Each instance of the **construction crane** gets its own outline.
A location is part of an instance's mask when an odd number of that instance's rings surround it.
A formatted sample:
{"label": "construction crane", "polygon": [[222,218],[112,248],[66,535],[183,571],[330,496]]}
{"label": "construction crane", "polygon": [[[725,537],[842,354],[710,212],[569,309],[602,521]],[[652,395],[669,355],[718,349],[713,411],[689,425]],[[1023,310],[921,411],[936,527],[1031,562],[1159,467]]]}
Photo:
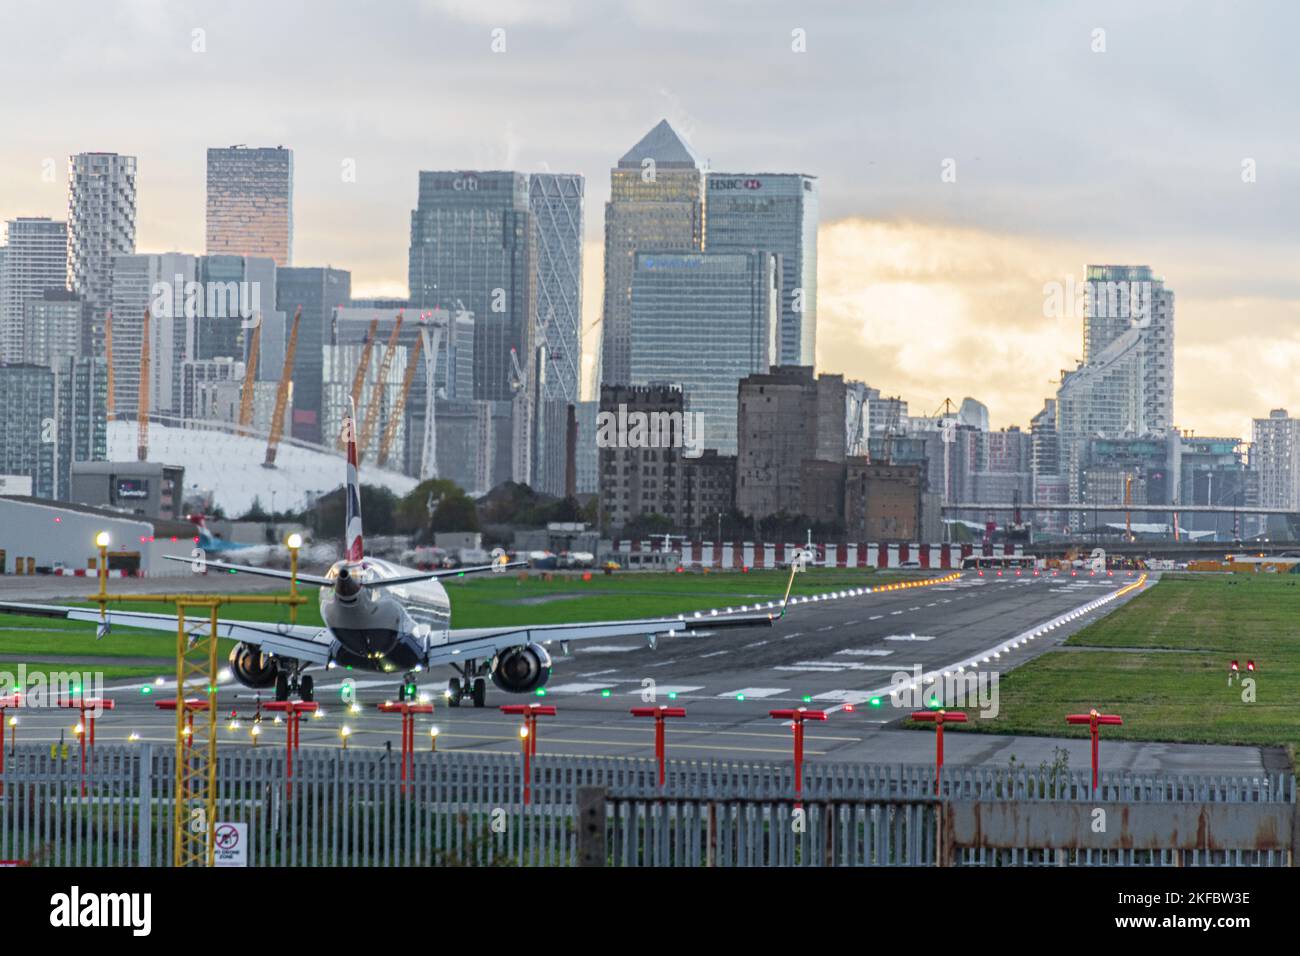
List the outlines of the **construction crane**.
{"label": "construction crane", "polygon": [[391,446],[402,418],[422,350],[423,336],[416,338],[414,346],[410,349],[398,400],[391,411],[384,431],[381,437],[377,458],[377,463],[381,468],[387,463]]}
{"label": "construction crane", "polygon": [[260,348],[260,336],[262,325],[260,318],[254,329],[249,351],[245,375],[241,393],[239,424],[241,431],[249,431],[252,421],[255,380]]}
{"label": "construction crane", "polygon": [[[377,334],[379,319],[377,315],[372,319],[367,334],[364,347],[354,375],[351,390],[351,407],[355,408],[360,405],[360,399],[366,373],[370,363]],[[346,437],[341,434],[338,443],[338,448],[343,449],[346,444]]]}
{"label": "construction crane", "polygon": [[107,420],[111,421],[116,420],[114,398],[115,386],[113,360],[112,329],[112,313],[110,309],[106,314],[105,327],[106,373],[107,394],[106,398],[107,412]]}
{"label": "construction crane", "polygon": [[403,322],[404,313],[398,312],[393,329],[388,339],[380,365],[377,378],[371,393],[358,444],[358,462],[364,457],[372,437],[384,391],[384,385],[391,370],[395,349]]}
{"label": "construction crane", "polygon": [[138,445],[137,449],[138,461],[147,461],[148,455],[149,401],[151,365],[150,360],[150,312],[147,307],[143,314],[143,320],[139,375],[137,415],[138,433]]}
{"label": "construction crane", "polygon": [[263,467],[274,468],[277,450],[283,431],[283,423],[288,401],[288,395],[291,382],[302,308],[300,304],[296,309],[286,347],[284,364],[277,392],[276,402]]}

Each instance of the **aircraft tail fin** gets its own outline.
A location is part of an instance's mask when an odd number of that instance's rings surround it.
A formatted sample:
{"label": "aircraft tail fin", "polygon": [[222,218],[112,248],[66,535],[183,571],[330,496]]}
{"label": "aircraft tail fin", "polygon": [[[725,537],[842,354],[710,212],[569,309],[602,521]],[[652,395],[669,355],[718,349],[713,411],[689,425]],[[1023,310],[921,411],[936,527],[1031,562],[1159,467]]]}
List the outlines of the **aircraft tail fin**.
{"label": "aircraft tail fin", "polygon": [[355,420],[356,416],[355,403],[350,402],[349,416],[344,423],[344,434],[347,456],[345,498],[346,502],[345,559],[351,562],[360,562],[364,556],[358,463]]}

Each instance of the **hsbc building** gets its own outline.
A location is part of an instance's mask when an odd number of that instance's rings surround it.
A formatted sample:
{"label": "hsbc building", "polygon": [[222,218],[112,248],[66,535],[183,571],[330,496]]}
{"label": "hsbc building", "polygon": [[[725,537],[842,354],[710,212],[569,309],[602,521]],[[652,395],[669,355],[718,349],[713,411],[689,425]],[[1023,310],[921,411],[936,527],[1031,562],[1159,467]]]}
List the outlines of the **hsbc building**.
{"label": "hsbc building", "polygon": [[780,257],[781,312],[778,346],[781,364],[813,365],[816,333],[816,251],[818,216],[818,194],[816,177],[800,174],[708,173],[705,219],[705,248],[710,252],[768,251]]}

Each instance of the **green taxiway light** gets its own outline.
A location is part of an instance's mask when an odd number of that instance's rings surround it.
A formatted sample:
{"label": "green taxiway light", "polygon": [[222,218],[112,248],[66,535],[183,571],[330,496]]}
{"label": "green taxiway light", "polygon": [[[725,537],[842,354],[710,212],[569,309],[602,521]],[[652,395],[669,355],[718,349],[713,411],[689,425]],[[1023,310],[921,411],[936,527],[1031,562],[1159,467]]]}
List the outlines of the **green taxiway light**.
{"label": "green taxiway light", "polygon": [[869,704],[873,707],[881,707],[881,699],[878,697],[872,697]]}
{"label": "green taxiway light", "polygon": [[671,700],[675,700],[677,697],[677,692],[669,692],[668,697]]}
{"label": "green taxiway light", "polygon": [[143,686],[139,689],[141,694],[147,695],[152,693],[152,688],[148,686]]}
{"label": "green taxiway light", "polygon": [[801,700],[805,703],[811,703],[812,699],[811,695],[804,695]]}
{"label": "green taxiway light", "polygon": [[612,692],[608,689],[604,689],[601,691],[601,695],[604,699],[610,697],[611,693]]}
{"label": "green taxiway light", "polygon": [[541,697],[546,696],[546,692],[544,688],[538,688],[536,692],[536,696]]}
{"label": "green taxiway light", "polygon": [[743,694],[737,694],[736,696],[736,700],[739,701],[744,701],[745,699],[745,695]]}

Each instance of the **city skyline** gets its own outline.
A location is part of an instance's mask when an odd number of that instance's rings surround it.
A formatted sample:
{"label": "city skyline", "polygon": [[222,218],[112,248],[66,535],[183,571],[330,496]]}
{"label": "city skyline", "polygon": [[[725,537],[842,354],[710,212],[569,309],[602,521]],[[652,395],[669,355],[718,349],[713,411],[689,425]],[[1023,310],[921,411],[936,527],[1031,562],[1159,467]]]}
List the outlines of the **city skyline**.
{"label": "city skyline", "polygon": [[[1088,262],[1147,263],[1180,292],[1174,424],[1201,433],[1248,435],[1251,419],[1292,401],[1289,368],[1300,347],[1288,319],[1300,318],[1300,292],[1294,274],[1295,175],[1278,134],[1297,111],[1272,79],[1218,70],[1243,50],[1280,45],[1294,13],[1279,5],[1268,16],[1236,19],[1204,6],[1190,17],[1100,3],[1084,13],[1010,4],[991,16],[950,10],[939,42],[894,51],[888,38],[910,36],[925,10],[845,12],[760,5],[743,23],[705,9],[692,29],[669,27],[633,4],[596,19],[587,4],[557,4],[536,12],[513,6],[431,3],[413,11],[384,11],[348,49],[348,69],[333,70],[334,39],[303,63],[267,65],[273,38],[299,25],[285,11],[269,10],[264,34],[231,36],[241,12],[130,3],[115,13],[112,42],[74,41],[40,111],[12,101],[2,109],[12,135],[0,150],[0,215],[65,216],[67,155],[95,149],[138,156],[138,252],[203,251],[204,152],[230,142],[283,143],[296,151],[295,261],[351,270],[357,295],[404,295],[405,228],[419,168],[567,170],[588,178],[583,277],[584,362],[589,397],[602,291],[601,216],[589,214],[608,198],[607,171],[627,146],[665,116],[716,169],[796,169],[820,177],[822,217],[819,240],[818,371],[842,373],[908,399],[917,413],[969,394],[988,404],[994,425],[1027,424],[1061,372],[1083,355],[1076,317],[1044,317],[1044,285],[1082,279]],[[396,117],[415,108],[413,44],[432,38],[457,68],[440,71],[429,135],[413,135]],[[765,69],[776,85],[758,109],[741,90],[709,86],[693,55],[711,43],[709,71]],[[201,124],[168,124],[177,99],[211,81],[215,69],[232,79]],[[99,98],[127,98],[156,68],[170,71],[166,89],[150,87],[151,110],[127,124]],[[9,56],[18,68],[57,24],[40,10],[21,9],[10,17],[16,34],[29,39]],[[557,51],[579,68],[519,93]],[[336,34],[346,8],[324,3],[318,13],[322,32]],[[1204,50],[1210,69],[1199,71],[1179,58],[1189,48]],[[633,27],[644,28],[632,52],[618,38]],[[83,11],[90,27],[109,14],[88,4]],[[238,69],[255,61],[263,67],[256,84]],[[358,69],[382,55],[391,72]],[[956,182],[941,180],[947,159],[955,160]],[[805,31],[805,53],[794,53],[794,30]],[[268,82],[280,84],[270,102],[257,91]],[[1085,104],[1100,98],[1108,105],[1096,118]],[[491,52],[496,29],[504,30],[504,51]],[[1023,57],[1005,66],[1007,42]],[[131,58],[151,50],[147,72]],[[871,66],[855,55],[868,42]],[[610,82],[584,82],[593,69]]]}

